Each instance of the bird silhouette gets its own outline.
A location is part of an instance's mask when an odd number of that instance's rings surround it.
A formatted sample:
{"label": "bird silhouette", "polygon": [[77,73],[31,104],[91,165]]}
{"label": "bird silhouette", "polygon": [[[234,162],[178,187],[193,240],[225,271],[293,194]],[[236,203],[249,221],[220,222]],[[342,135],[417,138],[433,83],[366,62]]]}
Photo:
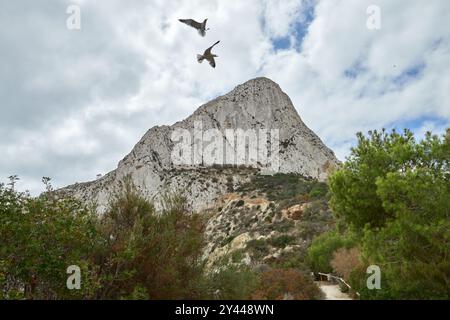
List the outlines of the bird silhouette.
{"label": "bird silhouette", "polygon": [[207,30],[210,28],[206,29],[206,24],[208,19],[206,19],[201,23],[196,21],[192,19],[179,19],[179,21],[192,27],[198,30],[198,32],[203,38],[205,35]]}
{"label": "bird silhouette", "polygon": [[207,60],[212,67],[215,68],[216,64],[214,58],[215,57],[219,57],[216,55],[211,53],[212,48],[220,42],[219,40],[210,47],[204,51],[203,55],[199,54],[197,56],[197,61],[202,64],[203,60]]}

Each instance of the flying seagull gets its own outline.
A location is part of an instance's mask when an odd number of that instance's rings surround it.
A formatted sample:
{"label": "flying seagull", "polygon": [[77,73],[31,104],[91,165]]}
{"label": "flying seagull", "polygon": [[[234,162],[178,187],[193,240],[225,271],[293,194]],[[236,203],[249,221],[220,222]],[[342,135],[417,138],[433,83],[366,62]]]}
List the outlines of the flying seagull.
{"label": "flying seagull", "polygon": [[205,51],[203,54],[203,55],[198,54],[197,57],[198,62],[201,63],[202,63],[205,58],[214,69],[216,65],[215,62],[214,57],[219,57],[216,55],[211,53],[212,48],[220,42],[221,41],[217,41],[217,42],[207,49]]}
{"label": "flying seagull", "polygon": [[207,30],[206,28],[207,19],[204,20],[203,23],[198,22],[192,19],[179,19],[179,21],[188,25],[196,29],[197,29],[199,34],[204,37],[206,33],[206,31],[210,29],[208,28]]}

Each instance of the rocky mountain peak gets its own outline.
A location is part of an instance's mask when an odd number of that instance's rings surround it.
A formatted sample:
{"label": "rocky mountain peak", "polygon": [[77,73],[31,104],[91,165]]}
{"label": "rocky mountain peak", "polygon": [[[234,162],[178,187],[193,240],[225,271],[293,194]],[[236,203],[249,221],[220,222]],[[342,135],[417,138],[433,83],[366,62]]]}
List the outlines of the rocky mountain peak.
{"label": "rocky mountain peak", "polygon": [[219,123],[237,128],[243,128],[258,126],[265,127],[269,126],[275,122],[289,119],[301,122],[300,118],[288,96],[282,91],[278,84],[267,78],[263,77],[259,77],[248,81],[235,87],[232,91],[209,102],[198,108],[188,120],[196,119],[200,116],[205,115],[215,118]]}
{"label": "rocky mountain peak", "polygon": [[276,83],[267,78],[259,77],[248,81],[235,87],[232,91],[200,106],[191,116],[171,126],[158,126],[150,129],[123,160],[119,162],[118,168],[99,179],[91,182],[69,186],[65,190],[84,200],[95,199],[100,208],[106,205],[111,192],[121,188],[121,182],[125,176],[131,176],[134,183],[147,197],[155,198],[164,190],[182,190],[194,210],[202,210],[213,205],[216,200],[248,180],[251,175],[262,173],[295,173],[321,180],[326,178],[330,169],[338,162],[332,151],[325,146],[317,135],[304,124],[289,98]]}

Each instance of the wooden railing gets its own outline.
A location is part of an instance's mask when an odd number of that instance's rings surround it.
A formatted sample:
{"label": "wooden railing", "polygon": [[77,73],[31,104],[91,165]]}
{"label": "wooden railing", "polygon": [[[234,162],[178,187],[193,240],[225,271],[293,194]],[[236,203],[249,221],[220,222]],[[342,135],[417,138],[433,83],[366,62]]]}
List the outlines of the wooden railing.
{"label": "wooden railing", "polygon": [[329,274],[318,272],[317,274],[322,277],[323,276],[327,278],[327,281],[331,282],[331,279],[334,279],[339,281],[349,288],[349,290],[353,291],[359,298],[360,296],[360,295],[357,291],[353,290],[351,286],[342,278],[331,274]]}

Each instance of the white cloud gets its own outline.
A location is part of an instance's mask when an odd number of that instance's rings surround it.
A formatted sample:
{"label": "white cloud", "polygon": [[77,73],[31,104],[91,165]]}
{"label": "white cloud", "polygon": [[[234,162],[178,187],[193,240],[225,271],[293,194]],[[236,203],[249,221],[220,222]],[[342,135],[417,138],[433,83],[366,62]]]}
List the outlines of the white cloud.
{"label": "white cloud", "polygon": [[263,4],[264,9],[263,12],[263,17],[265,25],[265,30],[269,36],[274,37],[281,37],[286,36],[291,29],[296,20],[300,18],[301,8],[302,10],[302,4],[307,3],[302,1],[292,0],[279,1],[275,0],[266,0]]}
{"label": "white cloud", "polygon": [[[450,78],[449,31],[441,22],[450,20],[449,3],[442,1],[423,6],[421,1],[378,1],[382,14],[382,27],[380,31],[371,31],[366,28],[366,9],[371,1],[357,1],[320,1],[315,10],[316,18],[309,27],[309,32],[304,40],[301,53],[293,50],[270,57],[265,68],[266,73],[280,82],[293,99],[303,118],[327,142],[336,149],[342,150],[337,153],[342,159],[348,152],[346,141],[351,141],[355,131],[383,127],[423,117],[440,117],[450,122],[450,111],[448,86]],[[425,69],[417,78],[413,78],[403,87],[395,84],[394,79],[407,70],[421,63],[425,63]],[[356,65],[360,65],[360,73],[353,79],[345,77],[345,71]],[[344,144],[346,152],[341,149]]]}
{"label": "white cloud", "polygon": [[[230,1],[208,0],[182,1],[126,1],[113,0],[105,2],[81,1],[82,31],[70,32],[65,27],[65,7],[70,1],[63,1],[56,5],[50,0],[40,7],[30,0],[27,13],[11,2],[0,12],[0,43],[5,58],[0,64],[0,92],[6,98],[0,110],[0,133],[6,138],[0,139],[0,147],[5,151],[0,161],[0,175],[19,174],[23,180],[22,185],[36,190],[41,176],[52,176],[59,187],[77,181],[93,179],[96,174],[110,171],[149,128],[155,125],[170,124],[186,117],[201,104],[256,76],[267,76],[279,83],[290,96],[304,121],[343,159],[354,141],[355,132],[384,127],[393,127],[419,119],[428,119],[416,131],[421,132],[426,128],[440,130],[450,123],[450,29],[445,26],[445,21],[450,21],[450,3],[445,0],[424,3],[418,0],[376,1],[381,10],[381,30],[371,31],[366,28],[366,9],[373,1],[359,0],[331,1],[276,1],[270,0]],[[218,56],[216,69],[196,62],[195,57],[218,39],[222,42],[213,49]],[[199,37],[194,30],[178,22],[178,18],[208,19],[209,30],[205,38]],[[292,41],[289,48],[274,50],[272,39],[288,36]],[[405,72],[423,66],[417,76],[408,78]],[[314,19],[309,26],[310,8],[315,4]],[[403,74],[403,85],[397,80]],[[308,30],[297,29],[308,25]]]}

